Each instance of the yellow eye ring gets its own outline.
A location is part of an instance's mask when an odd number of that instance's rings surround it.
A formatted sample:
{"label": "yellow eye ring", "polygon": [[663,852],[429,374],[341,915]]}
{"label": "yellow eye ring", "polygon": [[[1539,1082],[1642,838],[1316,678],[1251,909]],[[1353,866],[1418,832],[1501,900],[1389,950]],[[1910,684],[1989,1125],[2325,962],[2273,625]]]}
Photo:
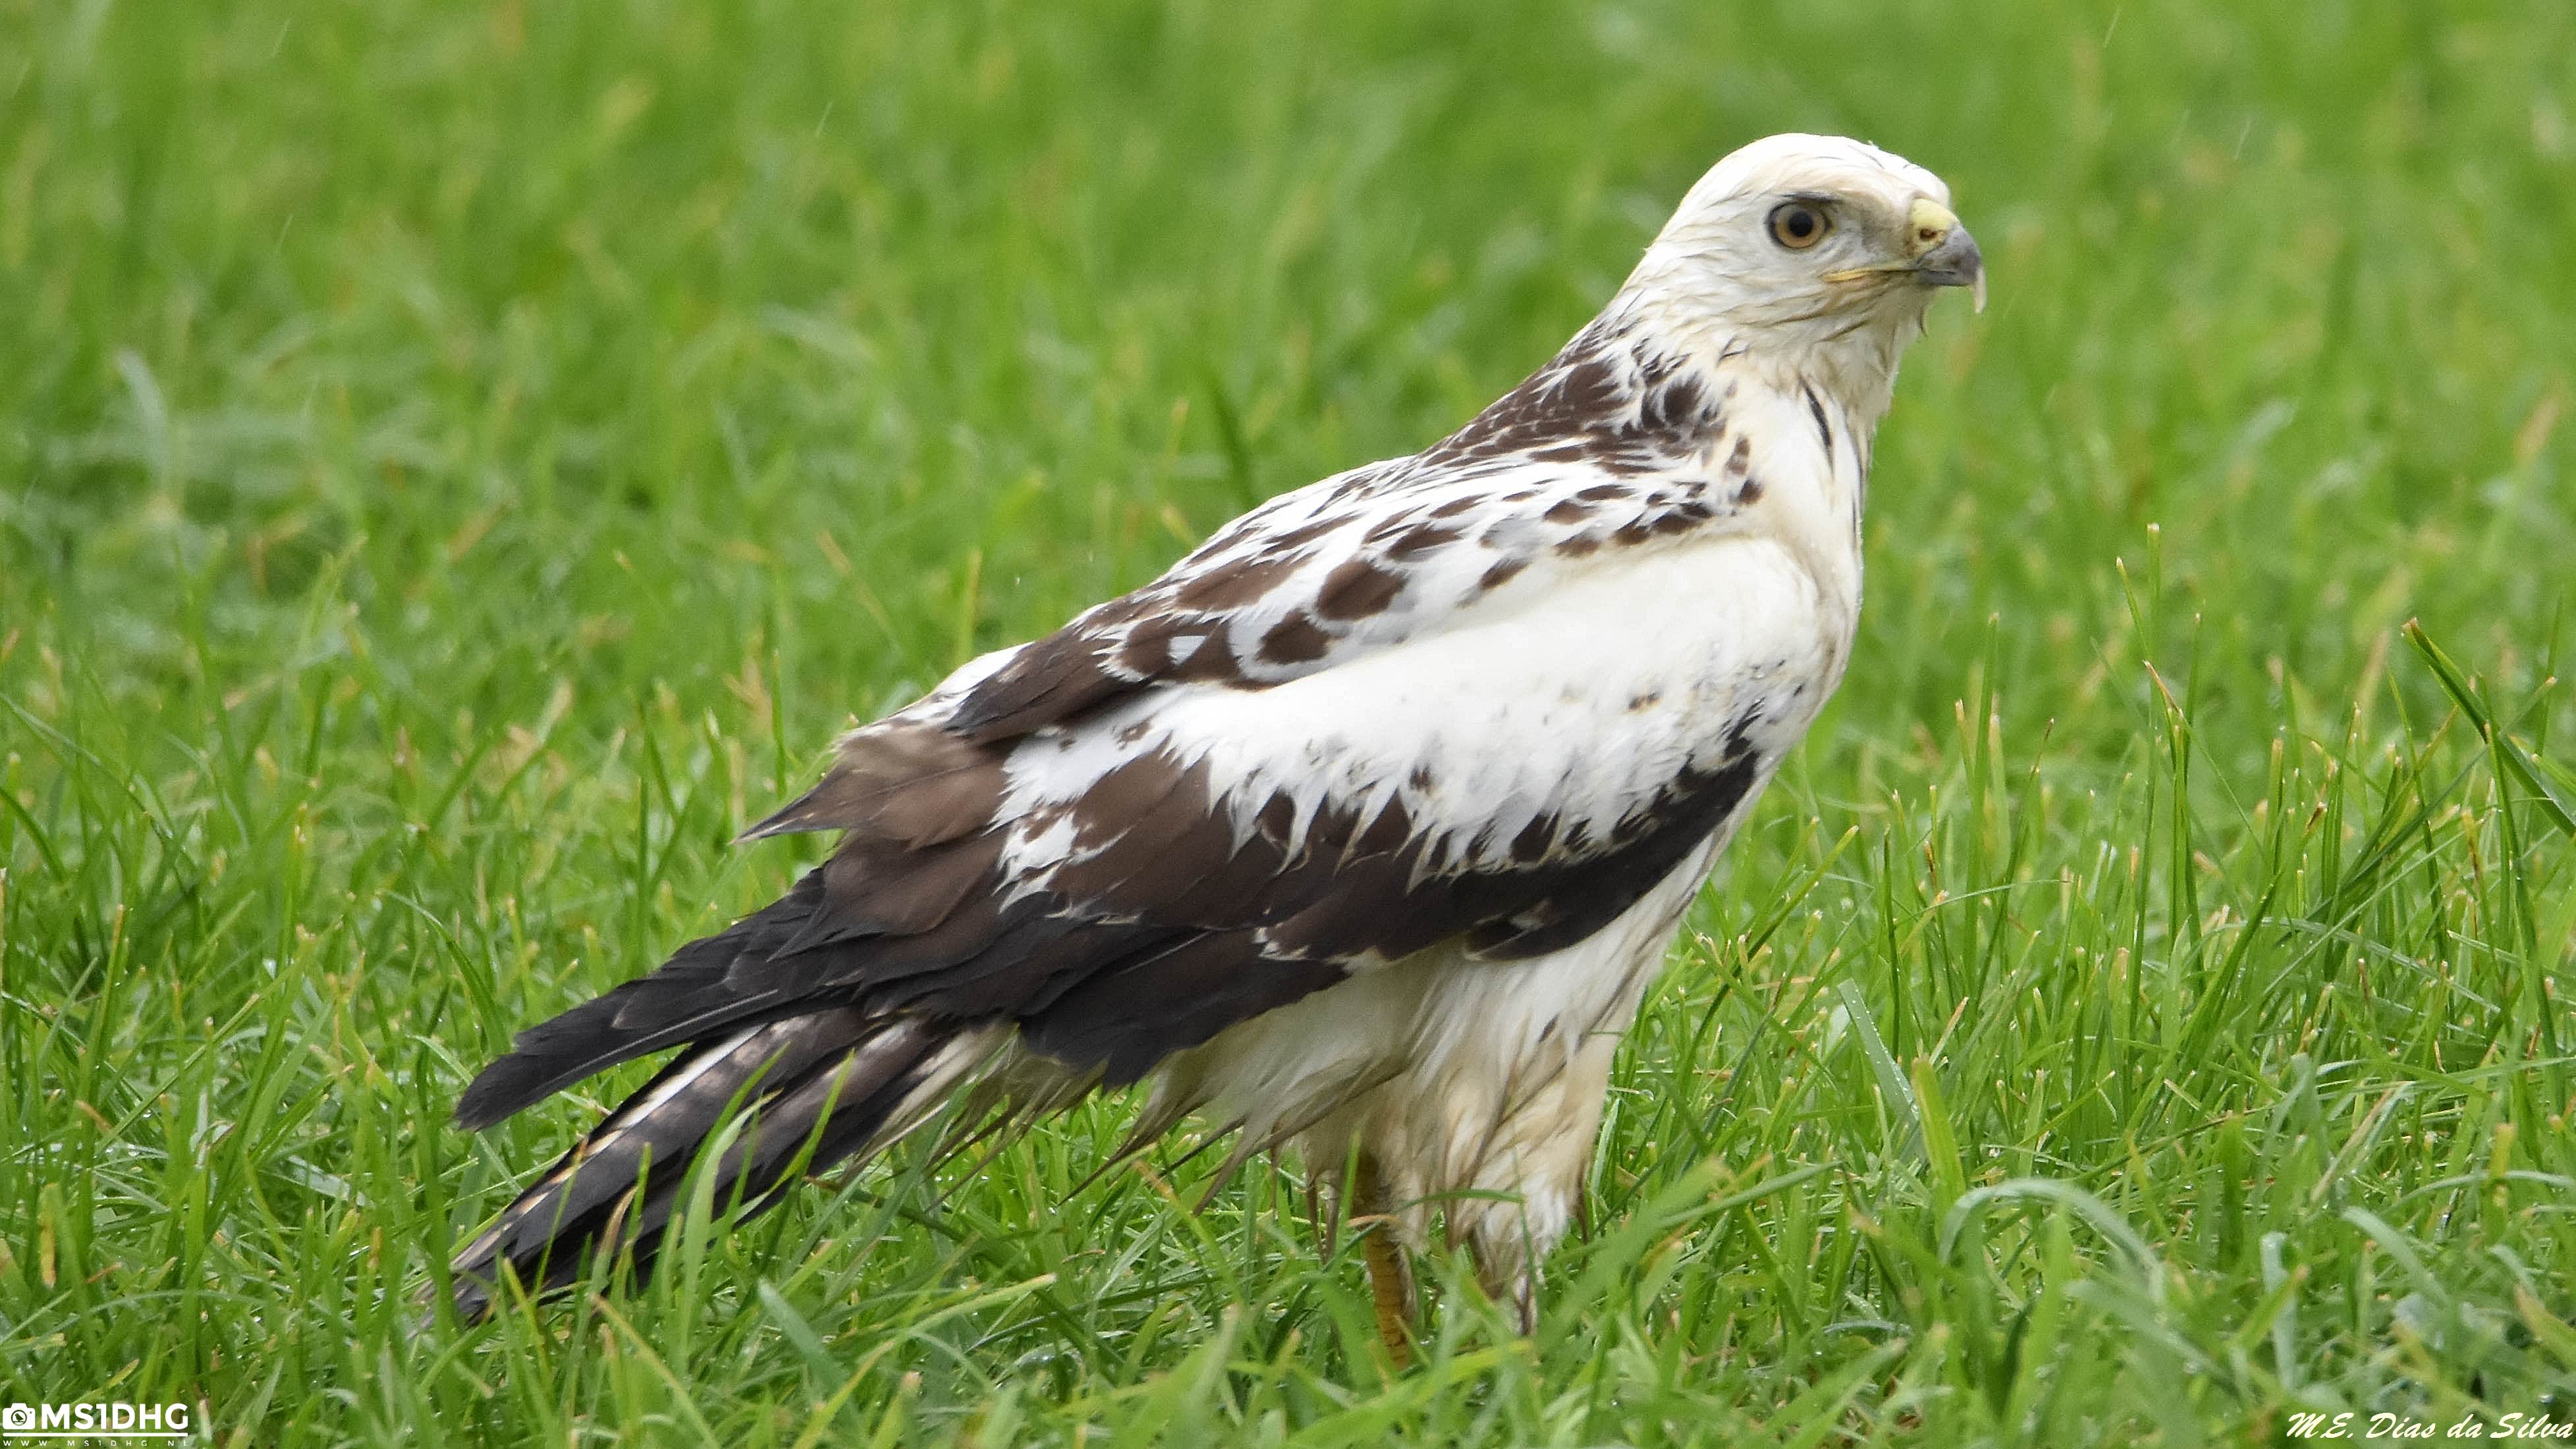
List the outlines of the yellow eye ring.
{"label": "yellow eye ring", "polygon": [[1775,207],[1769,214],[1767,224],[1770,235],[1777,244],[1789,250],[1807,250],[1820,242],[1832,229],[1831,219],[1818,207],[1807,202],[1791,201]]}

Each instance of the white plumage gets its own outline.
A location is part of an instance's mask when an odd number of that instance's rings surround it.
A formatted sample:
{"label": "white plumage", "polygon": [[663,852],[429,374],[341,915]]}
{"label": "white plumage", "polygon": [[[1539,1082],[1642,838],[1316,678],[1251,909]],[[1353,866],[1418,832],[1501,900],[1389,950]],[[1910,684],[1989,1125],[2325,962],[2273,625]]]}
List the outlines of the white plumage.
{"label": "white plumage", "polygon": [[1160,579],[1030,644],[975,660],[917,705],[849,735],[823,784],[752,833],[840,829],[841,847],[784,899],[644,977],[529,1032],[467,1092],[458,1116],[480,1126],[616,1061],[686,1044],[675,1064],[534,1185],[457,1261],[460,1303],[479,1311],[504,1269],[541,1285],[568,1281],[588,1245],[617,1241],[650,1258],[681,1166],[730,1109],[758,1113],[723,1168],[765,1202],[799,1164],[873,1152],[976,1081],[966,1116],[1021,1122],[1105,1084],[1151,1080],[1139,1142],[1195,1111],[1239,1132],[1237,1155],[1296,1141],[1319,1176],[1358,1161],[1357,1208],[1389,1214],[1418,1243],[1437,1205],[1493,1289],[1533,1313],[1536,1264],[1574,1215],[1616,1043],[1660,967],[1678,918],[1751,804],[1840,680],[1860,609],[1860,523],[1872,434],[1936,286],[1983,287],[1978,254],[1931,174],[1856,141],[1783,135],[1730,155],[1697,185],[1613,302],[1551,364],[1439,445],[1285,494],[1238,520]]}

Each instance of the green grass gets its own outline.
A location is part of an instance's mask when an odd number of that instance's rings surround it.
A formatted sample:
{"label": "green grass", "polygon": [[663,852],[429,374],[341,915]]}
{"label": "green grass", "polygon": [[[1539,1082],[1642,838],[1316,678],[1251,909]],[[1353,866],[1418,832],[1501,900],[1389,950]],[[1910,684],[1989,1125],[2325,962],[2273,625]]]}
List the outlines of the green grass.
{"label": "green grass", "polygon": [[[2557,684],[2576,512],[2576,11],[2560,3],[1943,6],[1645,1],[1608,9],[1287,4],[157,5],[0,0],[0,1399],[187,1400],[222,1444],[717,1438],[727,1443],[2268,1444],[2297,1409],[2576,1417],[2576,983],[2568,692]],[[1552,1260],[1540,1336],[1522,1341],[1443,1259],[1416,1369],[1379,1368],[1353,1248],[1322,1260],[1292,1166],[1254,1172],[1197,1216],[1179,1144],[1075,1197],[1128,1108],[1095,1103],[957,1184],[896,1164],[736,1231],[696,1224],[662,1277],[475,1330],[415,1318],[434,1266],[631,1073],[473,1140],[444,1125],[455,1091],[516,1027],[614,983],[780,887],[811,845],[728,849],[729,834],[805,780],[834,730],[1157,569],[1255,498],[1432,439],[1517,378],[1590,315],[1697,172],[1743,139],[1794,127],[1868,135],[1944,173],[1991,260],[1994,308],[1941,307],[1878,446],[1864,632],[1843,694],[1762,805],[1622,1056],[1586,1234]]]}

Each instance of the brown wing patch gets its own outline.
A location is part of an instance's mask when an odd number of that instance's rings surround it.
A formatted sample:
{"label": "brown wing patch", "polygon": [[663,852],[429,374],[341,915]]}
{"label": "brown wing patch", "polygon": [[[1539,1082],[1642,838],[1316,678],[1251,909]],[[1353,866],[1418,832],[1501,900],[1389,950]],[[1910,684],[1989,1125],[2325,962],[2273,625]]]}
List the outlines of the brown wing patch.
{"label": "brown wing patch", "polygon": [[953,709],[947,728],[979,743],[999,743],[1075,717],[1160,680],[1215,681],[1252,686],[1223,640],[1227,614],[1266,599],[1309,560],[1305,553],[1275,548],[1256,558],[1214,561],[1174,581],[1144,590],[1090,612],[1051,634],[1024,647],[996,673],[969,690]]}
{"label": "brown wing patch", "polygon": [[1259,648],[1260,659],[1268,663],[1286,665],[1309,662],[1322,657],[1330,647],[1332,638],[1303,613],[1292,613],[1274,625],[1263,635]]}
{"label": "brown wing patch", "polygon": [[1423,524],[1409,529],[1390,546],[1388,552],[1390,557],[1398,560],[1409,561],[1436,550],[1458,539],[1461,535],[1460,529]]}
{"label": "brown wing patch", "polygon": [[1120,653],[1120,666],[1136,669],[1136,688],[1160,679],[1243,683],[1235,658],[1222,637],[1223,616],[1178,615],[1147,620],[1133,629]]}
{"label": "brown wing patch", "polygon": [[997,744],[1071,717],[1135,690],[1143,680],[1134,670],[1108,668],[1102,657],[1103,640],[1118,637],[1113,626],[1124,619],[1099,619],[1095,613],[1023,647],[1005,666],[964,694],[951,712],[946,728],[977,744]]}
{"label": "brown wing patch", "polygon": [[781,948],[782,955],[809,947],[824,939],[848,936],[921,934],[941,926],[978,888],[988,892],[997,880],[1003,839],[1001,831],[990,830],[933,848],[915,849],[890,841],[853,833],[822,867],[826,906],[809,935],[801,935]]}
{"label": "brown wing patch", "polygon": [[[1232,1024],[1339,981],[1355,961],[1406,957],[1445,940],[1464,940],[1477,955],[1507,960],[1561,948],[1605,926],[1679,864],[1742,803],[1760,769],[1739,728],[1722,758],[1684,772],[1613,822],[1543,819],[1518,832],[1499,859],[1483,858],[1474,844],[1432,831],[1400,791],[1365,809],[1326,799],[1302,810],[1282,793],[1264,801],[1239,833],[1235,805],[1213,795],[1206,768],[1152,749],[1101,776],[1085,793],[1020,822],[1032,832],[1070,823],[1075,843],[1052,872],[1011,878],[997,825],[963,832],[942,812],[884,803],[909,785],[959,800],[969,798],[943,771],[982,778],[998,752],[958,738],[862,739],[810,809],[863,822],[784,899],[725,933],[687,947],[666,967],[563,1019],[584,1051],[549,1055],[551,1038],[522,1040],[531,1065],[485,1095],[502,1106],[604,1065],[746,1022],[848,1005],[870,1015],[920,1012],[945,1021],[1016,1023],[1033,1049],[1118,1085]],[[935,778],[870,790],[853,784],[903,758],[929,765]],[[932,844],[914,846],[863,827],[888,823]]]}
{"label": "brown wing patch", "polygon": [[1185,609],[1219,611],[1245,607],[1262,599],[1307,561],[1306,553],[1276,550],[1264,556],[1215,564],[1185,581],[1171,596],[1171,602]]}
{"label": "brown wing patch", "polygon": [[1556,358],[1423,457],[1426,464],[1455,466],[1529,458],[1547,462],[1584,463],[1614,475],[1633,476],[1672,467],[1701,447],[1719,424],[1724,402],[1678,354],[1663,352],[1624,322],[1604,318],[1585,328]]}
{"label": "brown wing patch", "polygon": [[922,848],[952,841],[990,826],[1005,784],[1001,753],[928,724],[885,725],[848,737],[822,780],[812,790],[745,832],[742,839],[825,830],[856,830],[905,848]]}
{"label": "brown wing patch", "polygon": [[1350,621],[1369,617],[1384,611],[1402,589],[1405,580],[1401,574],[1379,567],[1367,559],[1355,558],[1340,564],[1327,576],[1315,600],[1314,611],[1320,619]]}

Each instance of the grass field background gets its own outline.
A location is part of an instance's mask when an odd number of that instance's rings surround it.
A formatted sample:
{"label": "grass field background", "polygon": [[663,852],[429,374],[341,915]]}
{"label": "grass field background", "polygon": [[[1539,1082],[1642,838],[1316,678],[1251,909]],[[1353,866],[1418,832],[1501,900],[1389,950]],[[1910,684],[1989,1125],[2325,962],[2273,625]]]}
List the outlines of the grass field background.
{"label": "grass field background", "polygon": [[[2576,1028],[2573,710],[2558,684],[2576,516],[2576,10],[2560,3],[2301,4],[1388,6],[1376,4],[127,4],[0,1],[0,1399],[184,1400],[216,1443],[462,1442],[1526,1444],[2273,1443],[2296,1411],[2576,1418]],[[1323,1258],[1290,1163],[1185,1211],[1210,1163],[1168,1149],[1074,1197],[1129,1109],[1097,1102],[958,1185],[903,1167],[829,1185],[739,1231],[692,1230],[661,1277],[475,1329],[417,1319],[435,1265],[633,1071],[473,1139],[444,1123],[457,1089],[519,1026],[614,983],[776,891],[814,846],[725,842],[809,775],[833,732],[1157,569],[1260,496],[1432,440],[1517,379],[1590,316],[1697,173],[1743,140],[1789,128],[1864,135],[1942,172],[1990,258],[1994,307],[1940,306],[1878,445],[1862,638],[1842,695],[1761,806],[1622,1056],[1586,1232],[1556,1256],[1533,1341],[1436,1258],[1421,1363],[1395,1376],[1376,1358],[1355,1250]],[[2454,685],[2400,631],[2410,617],[2457,663]]]}

